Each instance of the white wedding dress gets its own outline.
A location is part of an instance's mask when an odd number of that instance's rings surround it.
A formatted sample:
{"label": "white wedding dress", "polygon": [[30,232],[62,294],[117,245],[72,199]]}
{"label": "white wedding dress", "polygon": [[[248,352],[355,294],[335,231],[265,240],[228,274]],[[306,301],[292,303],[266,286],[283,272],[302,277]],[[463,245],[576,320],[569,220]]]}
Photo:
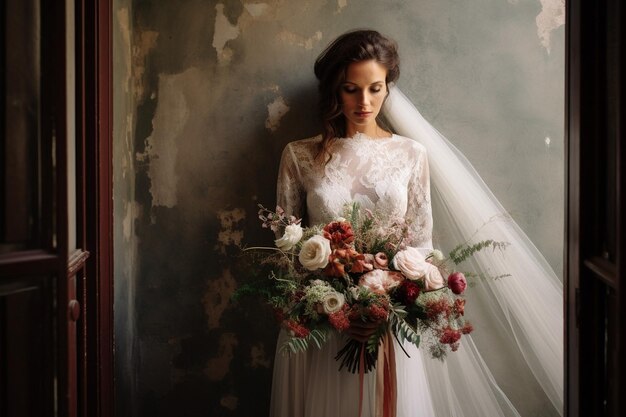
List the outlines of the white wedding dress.
{"label": "white wedding dress", "polygon": [[[432,218],[430,198],[428,160],[423,146],[410,139],[396,135],[386,138],[373,139],[359,133],[355,137],[336,140],[331,148],[332,158],[325,166],[314,161],[320,136],[290,143],[284,150],[280,165],[277,189],[277,203],[288,213],[304,218],[309,225],[328,222],[340,216],[346,204],[357,201],[362,208],[376,209],[395,217],[411,219],[411,247],[432,248]],[[301,354],[285,356],[277,352],[274,368],[270,417],[358,417],[360,391],[358,374],[353,374],[346,370],[338,371],[339,363],[334,358],[346,341],[345,336],[335,333],[320,350],[313,347]],[[431,417],[435,415],[423,362],[420,351],[412,345],[405,346],[410,358],[396,345],[397,399],[397,417]],[[362,417],[375,417],[376,395],[375,371],[365,374]],[[284,342],[287,335],[283,330],[279,336],[278,347]]]}
{"label": "white wedding dress", "polygon": [[[423,118],[406,97],[393,87],[383,108],[386,119],[397,133],[388,138],[374,139],[362,135],[336,140],[331,149],[332,159],[324,166],[314,161],[320,137],[292,142],[283,150],[277,188],[277,204],[310,224],[324,223],[339,216],[345,204],[355,201],[365,208],[374,208],[409,220],[412,225],[412,246],[431,249],[433,239],[433,207],[437,248],[447,252],[456,244],[491,239],[511,244],[503,254],[479,253],[470,262],[469,269],[488,276],[509,275],[505,278],[480,280],[467,293],[466,317],[474,323],[475,331],[462,339],[460,349],[441,362],[413,347],[407,347],[410,359],[396,345],[395,352],[397,375],[397,417],[497,417],[520,416],[550,417],[562,415],[563,384],[562,285],[541,254],[499,203],[464,156]],[[289,356],[275,355],[270,417],[357,417],[359,406],[359,377],[344,370],[340,371],[334,357],[345,341],[342,335],[336,334],[321,350],[311,349],[305,353]],[[376,417],[375,373],[366,375],[362,417]],[[286,334],[281,332],[278,345],[285,340]]]}

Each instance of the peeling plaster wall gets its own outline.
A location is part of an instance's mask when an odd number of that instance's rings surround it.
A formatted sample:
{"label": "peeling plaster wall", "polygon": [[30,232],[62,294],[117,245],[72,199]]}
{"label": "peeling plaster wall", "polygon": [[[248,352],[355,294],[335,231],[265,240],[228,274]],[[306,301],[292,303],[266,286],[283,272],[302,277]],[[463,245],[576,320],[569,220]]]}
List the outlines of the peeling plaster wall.
{"label": "peeling plaster wall", "polygon": [[[562,272],[563,152],[563,0],[475,0],[470,3],[447,0],[345,0],[189,1],[116,0],[114,17],[115,121],[115,288],[117,416],[267,416],[276,328],[266,309],[252,300],[238,305],[228,301],[236,286],[247,279],[235,266],[238,244],[271,243],[271,237],[257,226],[256,203],[273,204],[278,157],[286,142],[316,134],[316,86],[312,70],[313,60],[331,39],[350,28],[370,26],[398,40],[403,64],[400,86],[429,120],[465,153],[500,200],[540,249],[558,273]],[[519,387],[506,387],[515,403],[524,403]],[[539,410],[525,410],[527,415],[545,415]]]}
{"label": "peeling plaster wall", "polygon": [[113,27],[114,57],[113,67],[114,71],[113,83],[115,87],[113,100],[114,118],[113,134],[114,138],[113,155],[114,179],[114,270],[115,360],[116,416],[122,417],[139,415],[137,382],[138,376],[138,354],[137,350],[138,336],[136,324],[136,291],[138,248],[139,239],[135,231],[135,225],[141,212],[141,206],[135,198],[136,174],[136,164],[134,154],[134,129],[136,117],[135,100],[141,93],[137,92],[136,78],[141,78],[133,75],[141,69],[133,59],[133,29],[131,0],[115,0],[114,5]]}

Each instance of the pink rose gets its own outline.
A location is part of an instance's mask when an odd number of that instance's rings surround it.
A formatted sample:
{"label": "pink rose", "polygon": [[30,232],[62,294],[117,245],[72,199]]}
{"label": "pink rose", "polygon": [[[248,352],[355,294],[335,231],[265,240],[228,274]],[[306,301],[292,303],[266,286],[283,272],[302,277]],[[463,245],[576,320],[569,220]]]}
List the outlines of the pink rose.
{"label": "pink rose", "polygon": [[374,269],[372,268],[379,269],[388,269],[389,261],[385,253],[379,252],[374,255],[372,254],[364,254],[364,259],[366,263],[370,266],[369,270]]}
{"label": "pink rose", "polygon": [[388,259],[385,253],[381,252],[379,252],[375,254],[374,259],[374,267],[378,269],[386,269],[388,266]]}
{"label": "pink rose", "polygon": [[419,249],[412,247],[407,247],[406,249],[399,252],[393,257],[393,264],[395,268],[403,273],[408,279],[415,280],[424,280],[424,290],[433,290],[438,289],[444,286],[444,279],[436,266],[426,261],[424,256]]}
{"label": "pink rose", "polygon": [[467,284],[466,279],[463,273],[459,272],[455,272],[450,274],[448,278],[448,286],[452,291],[453,293],[457,294],[461,294],[465,291]]}
{"label": "pink rose", "polygon": [[397,272],[378,269],[373,270],[362,275],[359,281],[359,285],[366,288],[375,293],[380,294],[385,294],[391,289],[397,286],[404,278],[401,274]]}
{"label": "pink rose", "polygon": [[425,290],[435,290],[444,287],[444,279],[439,269],[434,265],[428,263],[424,277],[424,286]]}

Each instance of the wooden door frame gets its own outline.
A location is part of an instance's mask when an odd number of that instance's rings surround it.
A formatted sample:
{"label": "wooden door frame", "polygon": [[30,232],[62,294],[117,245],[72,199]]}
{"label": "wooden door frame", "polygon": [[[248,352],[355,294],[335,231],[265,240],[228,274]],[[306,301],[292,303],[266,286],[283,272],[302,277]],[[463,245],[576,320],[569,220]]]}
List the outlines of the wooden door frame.
{"label": "wooden door frame", "polygon": [[34,220],[37,224],[34,240],[27,245],[28,249],[21,249],[0,255],[0,277],[4,282],[29,277],[45,280],[45,307],[38,319],[47,323],[43,340],[46,360],[38,375],[44,388],[36,393],[45,397],[33,399],[35,403],[42,403],[41,414],[47,416],[59,415],[72,417],[77,415],[77,389],[76,314],[72,314],[71,307],[75,306],[73,276],[80,268],[80,260],[69,255],[68,223],[68,137],[67,112],[72,110],[67,108],[67,81],[66,40],[67,16],[65,2],[41,2],[39,10],[40,48],[40,127],[38,181],[40,218]]}
{"label": "wooden door frame", "polygon": [[564,374],[564,416],[578,417],[578,390],[573,388],[578,386],[579,380],[579,372],[578,365],[579,357],[578,310],[580,293],[579,256],[579,238],[578,227],[580,220],[580,211],[579,207],[580,195],[580,168],[578,162],[580,158],[580,70],[581,35],[580,28],[580,3],[575,1],[567,1],[566,5],[565,84],[565,182],[566,186],[565,211],[564,284],[564,315],[565,321]]}
{"label": "wooden door frame", "polygon": [[[566,4],[566,124],[566,177],[565,304],[565,415],[569,417],[600,415],[609,417],[625,415],[626,399],[622,394],[626,387],[626,359],[622,356],[626,342],[626,275],[623,263],[626,257],[626,195],[623,189],[626,182],[626,146],[622,146],[626,116],[624,72],[626,67],[625,35],[626,7],[617,0],[596,3],[579,0],[568,0]],[[614,230],[616,247],[604,255],[596,246],[599,241],[609,242],[613,239],[602,227]],[[615,229],[607,226],[602,218],[603,209],[614,205],[615,214]],[[603,170],[609,158],[615,158],[615,173]],[[615,136],[615,149],[607,152],[610,136],[612,132]],[[610,182],[605,179],[614,180],[615,189],[606,187],[606,191],[596,192]],[[601,198],[607,194],[614,195],[615,199]]]}
{"label": "wooden door frame", "polygon": [[85,274],[79,282],[79,293],[82,297],[83,317],[80,336],[81,344],[79,375],[81,393],[80,398],[81,415],[93,417],[109,417],[114,415],[114,326],[113,303],[113,216],[112,91],[112,0],[76,0],[76,64],[77,176],[77,200],[83,203],[77,227],[79,236],[91,255],[87,261]]}

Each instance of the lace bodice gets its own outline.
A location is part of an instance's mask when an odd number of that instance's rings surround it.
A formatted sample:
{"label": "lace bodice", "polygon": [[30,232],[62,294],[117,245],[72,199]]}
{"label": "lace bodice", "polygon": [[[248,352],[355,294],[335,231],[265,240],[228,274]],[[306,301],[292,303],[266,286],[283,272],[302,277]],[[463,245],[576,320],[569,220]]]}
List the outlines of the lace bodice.
{"label": "lace bodice", "polygon": [[407,220],[411,228],[412,246],[432,249],[432,218],[428,163],[425,148],[415,141],[395,134],[388,138],[373,139],[361,134],[351,137],[335,140],[330,150],[333,158],[324,166],[314,160],[322,136],[291,142],[285,147],[281,160],[277,185],[277,202],[286,212],[305,219],[310,224],[327,222],[339,216],[347,203],[358,202],[361,207],[382,212],[391,218],[400,217]]}

